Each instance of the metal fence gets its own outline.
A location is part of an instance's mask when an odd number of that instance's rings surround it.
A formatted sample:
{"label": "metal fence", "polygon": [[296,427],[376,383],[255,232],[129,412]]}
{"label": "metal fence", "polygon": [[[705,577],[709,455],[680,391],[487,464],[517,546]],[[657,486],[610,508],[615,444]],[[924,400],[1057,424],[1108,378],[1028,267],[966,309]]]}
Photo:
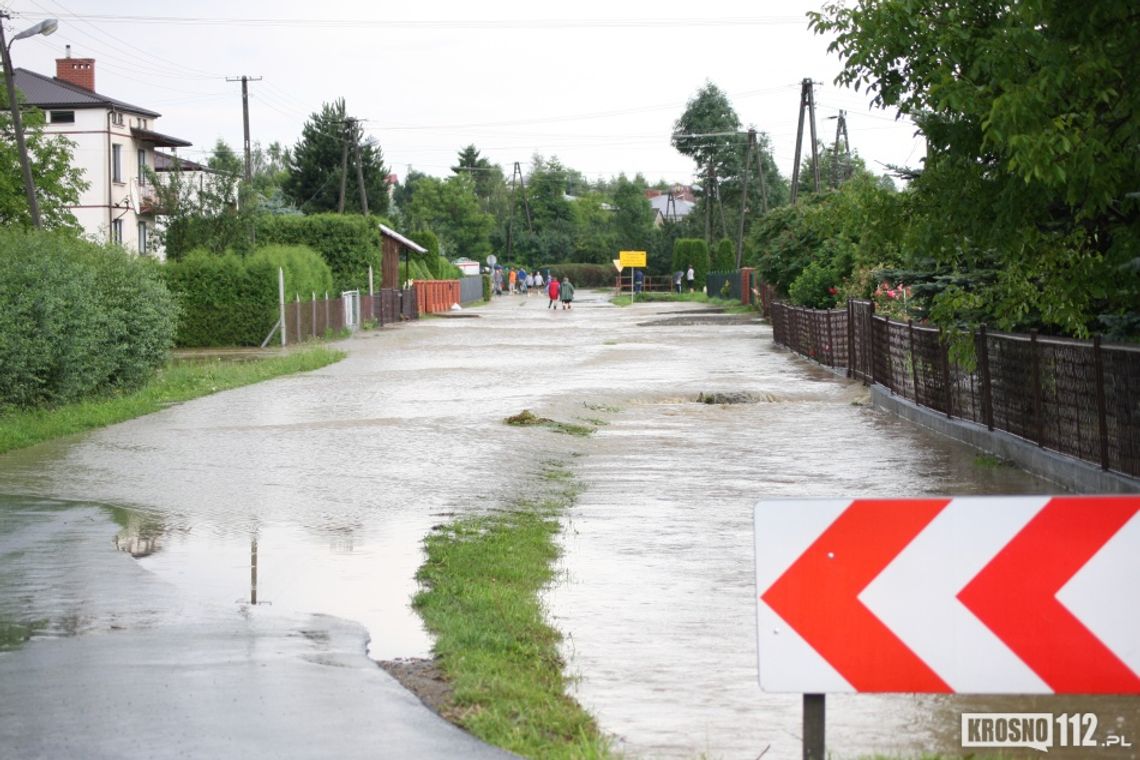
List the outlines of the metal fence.
{"label": "metal fence", "polygon": [[1016,435],[1037,445],[1132,476],[1140,476],[1140,346],[1075,340],[1027,334],[989,333],[984,327],[966,339],[973,344],[960,362],[953,357],[947,337],[940,329],[875,316],[871,302],[852,300],[845,309],[823,311],[802,308],[776,301],[770,307],[775,341],[831,367],[846,368],[850,376],[882,385],[895,394],[935,411]]}
{"label": "metal fence", "polygon": [[483,298],[483,279],[482,275],[473,275],[460,278],[460,304],[466,304],[482,300]]}
{"label": "metal fence", "polygon": [[363,325],[375,325],[379,326],[404,320],[417,319],[416,296],[414,290],[382,289],[373,295],[359,295],[355,291],[343,294],[339,297],[287,302],[284,309],[285,331],[285,343],[291,345],[341,331],[347,327],[354,328]]}

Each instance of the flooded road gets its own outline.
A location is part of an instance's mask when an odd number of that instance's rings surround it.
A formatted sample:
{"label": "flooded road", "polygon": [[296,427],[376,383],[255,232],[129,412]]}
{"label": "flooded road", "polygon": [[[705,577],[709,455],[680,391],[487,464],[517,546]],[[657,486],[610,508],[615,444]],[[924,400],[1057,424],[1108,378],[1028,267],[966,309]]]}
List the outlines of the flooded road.
{"label": "flooded road", "polygon": [[[579,676],[577,696],[633,757],[757,757],[795,757],[799,750],[799,697],[761,693],[756,677],[751,510],[758,498],[775,496],[1045,493],[1056,488],[1012,468],[979,465],[974,452],[867,408],[865,391],[774,347],[768,327],[702,314],[675,304],[612,308],[601,294],[585,292],[573,311],[547,311],[544,298],[504,297],[466,319],[435,318],[348,340],[349,359],[321,370],[219,394],[94,433],[0,456],[0,633],[0,678],[29,654],[110,636],[148,636],[148,644],[175,660],[184,627],[211,624],[255,652],[262,625],[307,657],[314,625],[341,648],[353,637],[328,621],[363,625],[373,659],[427,655],[431,643],[409,606],[423,536],[456,514],[495,507],[541,487],[537,472],[547,459],[569,460],[585,489],[566,521],[562,578],[547,598],[554,624],[565,633],[568,669]],[[959,752],[958,701],[929,697],[829,697],[828,746],[837,759],[872,753]],[[1074,710],[1087,705],[1140,741],[1140,708],[1136,700],[1039,700],[989,700],[995,709]],[[598,426],[586,439],[503,425],[502,418],[528,408],[557,420]],[[727,407],[694,403],[698,393],[749,390],[758,402]],[[0,707],[0,740],[23,715]],[[24,636],[33,640],[19,648],[3,643]]]}

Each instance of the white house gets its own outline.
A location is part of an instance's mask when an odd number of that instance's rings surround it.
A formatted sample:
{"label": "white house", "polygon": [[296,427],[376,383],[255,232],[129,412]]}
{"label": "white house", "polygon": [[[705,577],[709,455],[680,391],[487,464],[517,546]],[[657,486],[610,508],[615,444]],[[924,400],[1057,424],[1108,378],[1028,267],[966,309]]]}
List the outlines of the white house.
{"label": "white house", "polygon": [[155,148],[189,147],[191,142],[154,131],[159,113],[100,94],[95,91],[95,60],[88,58],[71,58],[68,45],[68,57],[56,60],[56,76],[52,78],[20,68],[14,69],[14,84],[23,94],[27,103],[44,111],[46,116],[45,133],[63,135],[75,143],[72,161],[82,170],[89,187],[70,210],[86,232],[97,240],[115,242],[131,250],[164,258],[152,237],[158,210],[144,168],[155,169]]}

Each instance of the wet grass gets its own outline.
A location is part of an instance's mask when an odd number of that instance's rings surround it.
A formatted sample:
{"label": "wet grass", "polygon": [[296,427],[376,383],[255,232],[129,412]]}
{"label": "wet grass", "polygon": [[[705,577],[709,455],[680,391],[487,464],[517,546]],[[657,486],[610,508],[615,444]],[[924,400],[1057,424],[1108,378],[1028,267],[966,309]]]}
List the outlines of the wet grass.
{"label": "wet grass", "polygon": [[228,361],[220,359],[198,359],[172,362],[159,370],[149,383],[138,391],[108,398],[85,401],[49,409],[10,412],[0,415],[0,453],[29,446],[48,440],[106,426],[151,413],[173,404],[232,388],[251,384],[283,375],[317,369],[345,358],[345,352],[318,346],[282,356],[246,361]]}
{"label": "wet grass", "polygon": [[578,488],[571,474],[559,465],[547,463],[544,470],[544,499],[517,503],[509,510],[462,518],[436,528],[425,541],[427,559],[416,575],[423,588],[412,602],[436,640],[433,650],[437,663],[454,690],[443,715],[485,741],[527,757],[554,758],[611,758],[608,743],[591,715],[566,693],[567,682],[558,648],[562,636],[547,623],[540,593],[553,579],[561,514],[575,502]]}
{"label": "wet grass", "polygon": [[1004,467],[1011,467],[1014,465],[1009,460],[990,454],[981,454],[974,457],[973,463],[977,467],[984,469],[996,469]]}
{"label": "wet grass", "polygon": [[509,425],[516,426],[535,426],[544,427],[560,433],[583,437],[588,436],[595,432],[595,427],[562,422],[548,418],[535,416],[528,408],[518,414],[505,418],[504,422]]}
{"label": "wet grass", "polygon": [[740,303],[739,299],[733,300],[711,297],[704,293],[693,293],[648,292],[637,295],[636,301],[631,300],[631,295],[622,295],[611,298],[611,303],[620,307],[629,306],[633,303],[654,302],[677,302],[698,303],[723,308],[726,313],[744,313],[756,311],[755,307]]}

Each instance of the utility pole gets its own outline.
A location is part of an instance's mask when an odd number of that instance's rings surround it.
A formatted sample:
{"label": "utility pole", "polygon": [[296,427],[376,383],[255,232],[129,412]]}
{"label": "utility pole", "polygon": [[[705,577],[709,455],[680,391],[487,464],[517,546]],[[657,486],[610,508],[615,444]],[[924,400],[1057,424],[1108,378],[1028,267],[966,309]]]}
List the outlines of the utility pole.
{"label": "utility pole", "polygon": [[[847,179],[847,169],[850,157],[850,147],[845,118],[845,110],[840,110],[837,119],[837,127],[832,159],[831,184],[832,189],[837,189],[840,183]],[[841,138],[844,146],[843,156],[844,160],[844,170],[841,177],[839,169],[840,144]]]}
{"label": "utility pole", "polygon": [[507,238],[507,249],[506,262],[512,261],[513,245],[513,220],[516,197],[515,182],[517,176],[521,188],[524,208],[526,214],[528,230],[534,232],[525,187],[525,181],[519,162],[514,162],[511,183],[511,203],[508,223]]}
{"label": "utility pole", "polygon": [[340,177],[340,182],[337,213],[344,214],[345,202],[347,173],[348,157],[348,129],[350,120],[347,120],[342,123],[342,161]]}
{"label": "utility pole", "polygon": [[736,257],[736,268],[741,269],[743,258],[743,241],[745,225],[745,216],[747,208],[748,178],[748,171],[756,144],[756,129],[749,128],[747,135],[747,142],[745,154],[745,159],[742,164],[742,183],[741,200]]}
{"label": "utility pole", "polygon": [[820,192],[820,176],[819,172],[814,99],[814,84],[810,78],[804,78],[802,82],[800,107],[799,111],[794,165],[791,189],[791,202],[794,206],[797,201],[805,110],[809,112],[810,118],[810,132],[812,144],[812,157],[814,180],[814,192]]}
{"label": "utility pole", "polygon": [[711,162],[707,168],[706,176],[705,195],[706,206],[705,223],[705,235],[706,245],[711,247],[712,192],[713,194],[714,177],[713,168]]}
{"label": "utility pole", "polygon": [[764,167],[764,153],[758,148],[756,153],[758,173],[761,190],[762,213],[767,214],[769,210],[768,192]]}
{"label": "utility pole", "polygon": [[364,178],[361,154],[361,130],[358,122],[354,119],[348,119],[348,126],[353,138],[355,163],[362,214],[368,216],[368,201]]}
{"label": "utility pole", "polygon": [[252,77],[243,75],[239,77],[227,77],[225,81],[230,82],[240,81],[242,86],[242,96],[244,139],[244,175],[246,183],[252,182],[251,145],[249,119],[248,81],[260,81],[262,77]]}

